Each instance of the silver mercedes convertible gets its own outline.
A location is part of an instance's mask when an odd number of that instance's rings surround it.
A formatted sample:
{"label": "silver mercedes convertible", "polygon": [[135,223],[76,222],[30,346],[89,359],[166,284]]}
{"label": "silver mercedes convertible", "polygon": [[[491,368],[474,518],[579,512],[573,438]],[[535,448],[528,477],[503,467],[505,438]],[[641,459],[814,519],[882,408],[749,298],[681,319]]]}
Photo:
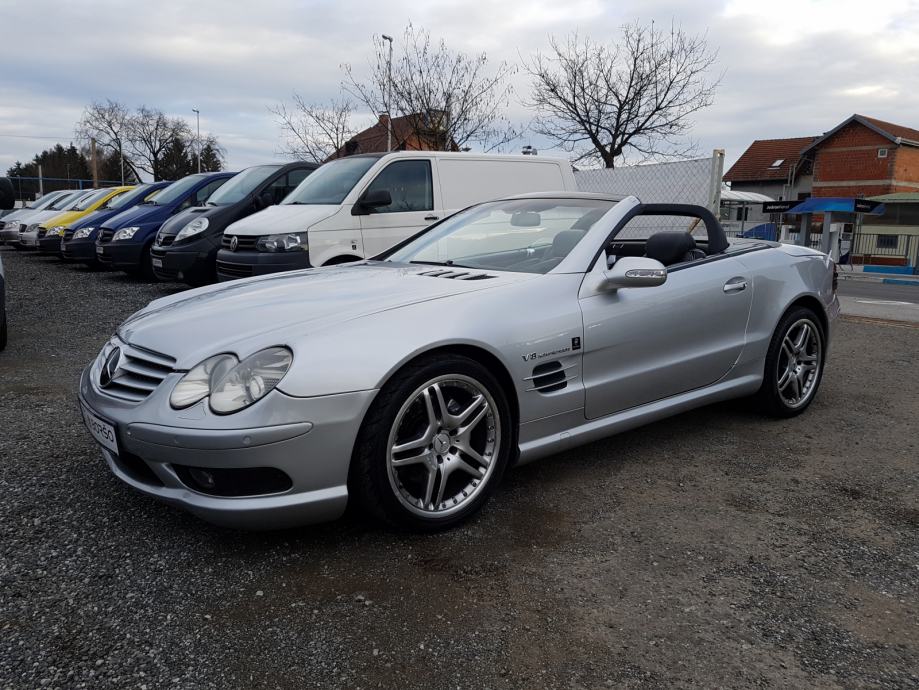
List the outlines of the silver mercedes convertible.
{"label": "silver mercedes convertible", "polygon": [[136,489],[219,524],[244,528],[278,528],[340,517],[349,501],[382,520],[411,529],[430,530],[452,526],[480,510],[508,468],[714,401],[751,395],[769,416],[800,414],[815,399],[838,309],[834,264],[826,255],[803,247],[758,240],[727,240],[718,220],[706,209],[576,192],[518,196],[476,205],[439,222],[374,259],[214,285],[156,300],[124,322],[80,378],[80,402],[84,419],[114,475]]}

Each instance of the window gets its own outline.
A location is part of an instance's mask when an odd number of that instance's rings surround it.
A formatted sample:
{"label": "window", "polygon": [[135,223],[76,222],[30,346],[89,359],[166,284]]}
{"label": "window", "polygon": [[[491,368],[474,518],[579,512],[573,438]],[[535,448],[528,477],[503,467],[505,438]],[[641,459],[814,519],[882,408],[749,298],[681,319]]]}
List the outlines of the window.
{"label": "window", "polygon": [[394,162],[383,169],[365,190],[364,195],[377,191],[388,191],[392,200],[391,205],[376,208],[377,213],[424,211],[433,209],[433,191],[430,160],[406,160]]}
{"label": "window", "polygon": [[877,157],[880,158],[887,158],[888,156],[888,149],[886,148],[879,148],[877,152]]}
{"label": "window", "polygon": [[287,185],[291,190],[297,187],[313,170],[308,169],[297,169],[288,173],[287,180],[288,180]]}
{"label": "window", "polygon": [[205,197],[209,205],[221,206],[234,204],[242,200],[272,175],[279,171],[280,165],[267,165],[250,167],[239,173],[232,178],[224,185],[220,187],[219,193],[212,194],[210,198]]}
{"label": "window", "polygon": [[770,168],[777,168],[781,166],[784,162],[784,159],[777,159],[771,164]]}
{"label": "window", "polygon": [[346,196],[364,175],[378,160],[379,156],[356,156],[351,158],[338,159],[322,165],[305,179],[285,200],[285,204],[341,204]]}
{"label": "window", "polygon": [[899,238],[897,235],[888,235],[880,234],[876,236],[876,249],[897,249]]}
{"label": "window", "polygon": [[287,175],[283,175],[272,182],[267,191],[271,193],[273,199],[272,203],[278,204],[300,184],[307,176],[311,171],[306,169],[292,170]]}
{"label": "window", "polygon": [[228,178],[223,178],[211,182],[200,189],[195,195],[195,204],[198,205],[202,204],[220,187],[226,182]]}

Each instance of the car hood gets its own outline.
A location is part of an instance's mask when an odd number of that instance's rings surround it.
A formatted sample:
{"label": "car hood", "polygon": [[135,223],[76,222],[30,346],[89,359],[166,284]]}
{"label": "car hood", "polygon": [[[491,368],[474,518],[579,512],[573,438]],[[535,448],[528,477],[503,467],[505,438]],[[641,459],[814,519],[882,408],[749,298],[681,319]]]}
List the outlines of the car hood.
{"label": "car hood", "polygon": [[536,278],[536,274],[483,272],[489,279],[461,280],[422,274],[438,272],[438,267],[365,262],[350,266],[338,266],[275,274],[247,280],[222,283],[156,300],[122,324],[118,333],[126,342],[177,358],[178,369],[188,369],[207,357],[223,352],[233,352],[241,357],[271,345],[289,345],[296,351],[301,340],[308,340],[310,333],[350,320],[389,310],[407,308],[417,303],[485,290],[490,290]]}
{"label": "car hood", "polygon": [[258,236],[275,233],[297,232],[306,230],[313,225],[330,217],[341,210],[341,205],[309,205],[279,204],[265,209],[240,220],[228,226],[225,233],[236,235]]}
{"label": "car hood", "polygon": [[41,211],[35,212],[27,219],[21,220],[27,225],[38,224],[42,224],[46,221],[66,212],[58,210],[51,211]]}
{"label": "car hood", "polygon": [[92,211],[67,211],[42,223],[47,228],[53,227],[58,225],[65,226],[69,226],[74,222],[79,220]]}
{"label": "car hood", "polygon": [[118,214],[105,222],[105,227],[112,229],[118,229],[122,227],[147,224],[160,221],[169,214],[170,206],[137,205]]}
{"label": "car hood", "polygon": [[239,213],[239,204],[232,204],[224,206],[193,207],[182,211],[164,222],[160,230],[160,236],[176,235],[189,223],[198,218],[206,218],[209,222],[209,231],[213,232],[218,225],[227,223]]}

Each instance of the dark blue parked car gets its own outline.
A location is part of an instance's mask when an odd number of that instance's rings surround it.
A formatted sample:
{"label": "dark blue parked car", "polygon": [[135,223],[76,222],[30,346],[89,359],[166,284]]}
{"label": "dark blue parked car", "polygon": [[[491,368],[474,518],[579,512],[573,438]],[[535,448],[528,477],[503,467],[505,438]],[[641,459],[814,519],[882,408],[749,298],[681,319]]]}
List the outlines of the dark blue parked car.
{"label": "dark blue parked car", "polygon": [[111,218],[102,225],[96,240],[96,257],[102,264],[133,274],[141,274],[148,278],[154,278],[150,254],[150,249],[161,225],[174,214],[191,207],[202,205],[212,193],[235,174],[231,172],[193,174],[175,182],[159,192],[152,200],[138,205]]}
{"label": "dark blue parked car", "polygon": [[65,230],[61,245],[62,254],[65,259],[80,261],[93,266],[98,265],[95,246],[99,230],[104,223],[115,216],[142,203],[156,192],[172,184],[171,180],[138,185],[130,191],[112,198],[112,199],[96,211],[84,217]]}

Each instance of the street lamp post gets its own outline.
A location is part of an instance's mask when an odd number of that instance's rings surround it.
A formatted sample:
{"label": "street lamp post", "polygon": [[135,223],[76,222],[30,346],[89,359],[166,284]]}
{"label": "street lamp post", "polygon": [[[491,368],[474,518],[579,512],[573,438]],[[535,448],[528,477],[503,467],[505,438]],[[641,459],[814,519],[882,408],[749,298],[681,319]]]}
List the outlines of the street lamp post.
{"label": "street lamp post", "polygon": [[196,140],[197,162],[197,172],[201,174],[201,156],[200,133],[200,111],[194,108],[192,109],[196,116],[197,133]]}
{"label": "street lamp post", "polygon": [[381,38],[389,43],[389,47],[387,65],[387,77],[388,81],[387,86],[386,108],[387,114],[387,152],[391,151],[392,137],[392,116],[391,109],[392,87],[392,61],[393,41],[392,37],[384,34]]}

